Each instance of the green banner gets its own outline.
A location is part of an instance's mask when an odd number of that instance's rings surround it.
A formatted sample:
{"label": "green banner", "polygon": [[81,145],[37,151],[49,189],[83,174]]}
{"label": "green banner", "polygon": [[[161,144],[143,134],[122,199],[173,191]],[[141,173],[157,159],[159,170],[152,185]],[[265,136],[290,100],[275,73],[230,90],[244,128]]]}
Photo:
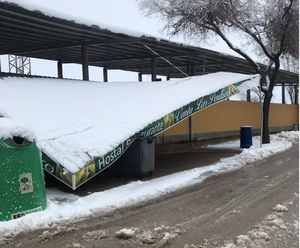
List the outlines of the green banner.
{"label": "green banner", "polygon": [[96,158],[75,174],[76,189],[78,187],[99,173],[107,168],[115,162],[127,149],[137,137],[137,135],[136,134],[131,137],[123,142],[117,147],[110,152],[103,156],[98,158]]}
{"label": "green banner", "polygon": [[44,169],[47,172],[61,181],[70,187],[74,189],[74,186],[72,182],[72,174],[66,170],[63,166],[58,163],[55,162],[49,157],[44,153],[42,153],[42,161]]}
{"label": "green banner", "polygon": [[187,118],[193,114],[201,110],[219,102],[225,100],[234,95],[238,93],[238,87],[245,81],[232,85],[225,88],[221,89],[214,93],[206,96],[201,97],[198,99],[180,108],[158,120],[154,122],[140,132],[139,136],[143,137],[147,137],[156,135],[162,132],[173,125],[178,123]]}

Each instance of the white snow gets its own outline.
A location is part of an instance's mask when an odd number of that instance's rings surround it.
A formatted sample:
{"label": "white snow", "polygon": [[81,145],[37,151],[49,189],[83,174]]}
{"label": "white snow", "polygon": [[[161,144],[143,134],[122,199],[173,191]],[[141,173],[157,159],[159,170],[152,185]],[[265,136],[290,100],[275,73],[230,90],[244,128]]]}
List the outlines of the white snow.
{"label": "white snow", "polygon": [[161,38],[157,37],[144,33],[131,30],[124,28],[117,27],[103,23],[99,23],[94,21],[96,20],[91,20],[87,18],[83,18],[76,16],[71,15],[64,12],[51,9],[37,4],[33,4],[31,3],[27,0],[0,0],[0,2],[4,2],[13,3],[30,11],[37,11],[44,14],[46,16],[50,17],[54,17],[73,22],[79,24],[110,31],[116,33],[120,33],[135,37],[142,37],[144,36],[154,38],[158,40],[161,40]]}
{"label": "white snow", "polygon": [[[297,142],[299,139],[299,132],[297,131],[291,131],[287,132],[282,132],[271,136],[272,141],[277,141],[277,140],[281,141],[290,140],[288,141],[294,143]],[[220,149],[230,149],[235,150],[239,149],[244,150],[240,148],[240,140],[232,140],[226,142],[215,144],[208,145],[206,146],[207,148]],[[255,147],[259,147],[260,143],[260,137],[258,136],[254,136],[253,139],[253,146],[255,150]],[[252,149],[251,147],[250,150]]]}
{"label": "white snow", "polygon": [[[56,9],[46,7],[43,5],[30,3],[30,1],[26,0],[0,0],[0,2],[7,2],[16,4],[23,8],[24,8],[30,11],[37,11],[44,14],[45,16],[58,18],[82,25],[90,27],[97,28],[103,30],[107,30],[114,33],[119,34],[124,34],[130,36],[139,38],[142,37],[146,37],[154,39],[158,41],[164,40],[165,41],[170,41],[169,37],[164,38],[159,35],[152,35],[147,33],[131,30],[127,28],[114,26],[107,23],[100,22],[93,19],[89,19],[85,14],[84,18],[66,13],[66,11],[60,9],[59,11]],[[213,48],[221,55],[232,56],[243,58],[238,54],[229,49],[225,52],[217,48]],[[176,44],[190,47],[194,45],[183,42],[172,42]],[[211,46],[207,48],[211,50]],[[191,41],[187,42],[191,44]]]}
{"label": "white snow", "polygon": [[177,233],[171,232],[172,233],[168,232],[165,232],[163,235],[163,237],[160,242],[160,245],[163,245],[167,243],[171,240],[176,238],[178,235]]}
{"label": "white snow", "polygon": [[[219,162],[209,166],[201,167],[176,173],[159,178],[147,181],[135,181],[119,187],[114,188],[101,192],[94,193],[84,197],[75,196],[70,194],[55,192],[47,193],[48,199],[48,207],[45,211],[29,214],[19,219],[0,223],[0,238],[24,231],[32,230],[43,227],[46,228],[52,227],[61,222],[70,221],[89,216],[105,214],[121,207],[126,207],[156,198],[163,195],[194,184],[199,183],[211,175],[240,168],[247,165],[249,163],[263,159],[277,152],[280,152],[290,148],[292,144],[290,140],[295,141],[294,136],[298,137],[298,132],[292,132],[292,134],[285,135],[281,134],[272,135],[272,143],[265,145],[261,148],[257,147],[243,150],[241,154],[236,155],[232,157],[223,159]],[[282,138],[282,136],[289,137],[291,138]]]}
{"label": "white snow", "polygon": [[273,210],[276,212],[287,212],[288,210],[288,208],[284,205],[279,204],[277,205],[276,206]]}
{"label": "white snow", "polygon": [[35,138],[35,136],[31,130],[27,127],[11,119],[7,118],[1,118],[0,116],[0,140],[2,139],[6,139],[11,138],[15,136],[25,138],[30,141],[33,141]]}
{"label": "white snow", "polygon": [[[244,234],[238,236],[235,241],[230,241],[225,245],[220,248],[231,248],[254,247],[276,247],[273,245],[278,244],[277,240],[278,238],[281,242],[286,239],[290,239],[294,236],[298,237],[299,232],[298,227],[294,224],[298,222],[298,219],[291,223],[284,218],[284,214],[288,211],[284,204],[278,204],[273,208],[273,212],[265,217],[261,222],[254,225],[253,229]],[[294,218],[298,218],[294,214]],[[280,210],[284,209],[284,211]]]}
{"label": "white snow", "polygon": [[44,79],[38,78],[33,79],[9,77],[0,81],[0,108],[4,110],[3,114],[17,121],[24,123],[33,130],[37,137],[37,143],[44,153],[67,169],[71,173],[77,172],[95,157],[102,156],[114,149],[121,143],[150,124],[177,109],[197,99],[202,96],[210,94],[220,89],[243,80],[250,80],[243,84],[242,90],[255,87],[259,80],[259,76],[220,72],[203,76],[199,76],[166,82],[142,82],[106,83],[87,82],[75,80]]}
{"label": "white snow", "polygon": [[120,230],[115,233],[115,236],[120,239],[128,239],[133,238],[136,232],[137,231],[133,228],[124,228]]}

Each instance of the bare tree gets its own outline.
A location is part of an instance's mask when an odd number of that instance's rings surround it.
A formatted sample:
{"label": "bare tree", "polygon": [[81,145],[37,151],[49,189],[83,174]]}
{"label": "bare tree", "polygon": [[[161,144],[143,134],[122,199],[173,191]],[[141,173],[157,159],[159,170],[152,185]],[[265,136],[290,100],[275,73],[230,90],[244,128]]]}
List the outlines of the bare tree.
{"label": "bare tree", "polygon": [[[197,36],[205,39],[209,34],[213,34],[222,38],[231,49],[247,60],[257,73],[261,75],[260,87],[264,94],[263,114],[263,143],[270,143],[269,130],[269,109],[273,91],[280,66],[280,59],[282,55],[289,54],[298,59],[298,50],[299,38],[298,34],[299,22],[298,0],[196,0],[139,0],[140,8],[144,11],[146,15],[158,15],[166,21],[166,27],[170,33],[174,35],[181,33],[192,36]],[[235,46],[228,37],[227,32],[237,30],[244,34],[259,50],[269,62],[267,66],[262,67],[253,60],[249,54],[244,50]]]}

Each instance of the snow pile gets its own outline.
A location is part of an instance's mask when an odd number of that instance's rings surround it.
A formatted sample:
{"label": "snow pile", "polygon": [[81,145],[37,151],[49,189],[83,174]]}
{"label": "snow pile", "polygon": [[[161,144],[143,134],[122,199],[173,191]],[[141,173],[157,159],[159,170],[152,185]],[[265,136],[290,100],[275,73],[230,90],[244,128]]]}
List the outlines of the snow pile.
{"label": "snow pile", "polygon": [[[225,245],[221,248],[234,248],[267,247],[275,247],[274,244],[278,244],[277,240],[278,238],[281,244],[284,238],[291,239],[292,235],[298,236],[298,229],[294,226],[289,223],[284,222],[284,214],[288,211],[285,205],[278,204],[274,209],[273,207],[273,212],[266,217],[262,222],[257,224],[253,229],[249,231],[245,234],[239,235],[234,242],[230,241]],[[282,208],[284,211],[282,212]]]}
{"label": "snow pile", "polygon": [[[211,74],[166,82],[143,82],[105,83],[86,82],[75,80],[43,79],[37,78],[33,79],[8,77],[0,81],[0,107],[6,112],[2,114],[15,120],[24,123],[34,131],[37,137],[37,141],[43,152],[70,172],[75,173],[82,168],[95,157],[100,157],[111,151],[134,134],[139,132],[153,122],[195,100],[202,96],[208,95],[235,83],[247,80],[244,84],[249,88],[255,87],[258,83],[258,76],[220,72]],[[24,95],[27,99],[20,104],[13,99],[24,99]]]}
{"label": "snow pile", "polygon": [[161,226],[161,228],[154,227],[156,228],[152,229],[132,228],[134,227],[128,228],[124,228],[116,232],[114,236],[119,239],[125,239],[123,240],[131,239],[132,242],[138,242],[139,244],[143,243],[144,244],[158,244],[158,247],[165,247],[165,245],[175,239],[181,233],[185,230],[181,230],[177,227],[171,227]]}
{"label": "snow pile", "polygon": [[[285,142],[292,143],[297,143],[299,140],[299,132],[297,131],[292,131],[286,132],[284,131],[275,135],[271,135],[271,143],[276,142],[280,142],[287,143]],[[223,143],[207,145],[206,147],[208,148],[219,149],[231,149],[235,150],[239,149],[244,150],[240,148],[240,140],[232,140]],[[254,136],[253,139],[253,146],[255,150],[255,147],[259,147],[260,143],[260,137],[258,136]],[[250,148],[250,152],[251,150],[253,148]],[[244,149],[247,150],[249,149]]]}
{"label": "snow pile", "polygon": [[293,143],[297,143],[299,140],[299,131],[292,131],[288,132],[282,132],[277,136],[273,138],[277,138],[281,139],[286,140],[286,139]]}
{"label": "snow pile", "polygon": [[276,206],[273,210],[276,212],[287,212],[288,210],[288,208],[286,206],[280,204],[276,205]]}
{"label": "snow pile", "polygon": [[115,233],[115,237],[119,238],[120,239],[129,239],[134,237],[137,230],[134,228],[125,228],[123,229],[122,229],[118,231]]}
{"label": "snow pile", "polygon": [[83,239],[87,241],[87,242],[92,239],[95,240],[99,240],[105,238],[107,238],[109,234],[108,231],[100,229],[101,230],[90,231],[83,235],[82,238]]}
{"label": "snow pile", "polygon": [[147,230],[145,231],[144,231],[139,235],[137,236],[139,240],[141,240],[142,243],[147,244],[153,244],[155,241],[153,235],[153,233],[151,231]]}
{"label": "snow pile", "polygon": [[21,137],[26,139],[30,141],[32,141],[35,139],[35,135],[33,133],[28,127],[17,122],[11,119],[7,118],[1,118],[0,116],[0,140],[3,139],[3,140],[14,137]]}
{"label": "snow pile", "polygon": [[[265,145],[261,148],[257,147],[243,151],[242,153],[229,158],[226,158],[215,164],[209,166],[201,167],[173,174],[147,181],[137,181],[101,192],[96,193],[83,197],[65,194],[65,193],[60,196],[56,193],[48,194],[48,207],[45,211],[30,214],[16,220],[0,223],[0,238],[8,236],[12,234],[27,230],[31,230],[39,228],[48,228],[53,226],[60,221],[74,220],[79,218],[86,217],[93,215],[105,214],[114,210],[117,208],[129,206],[149,200],[200,182],[211,175],[240,168],[247,165],[249,163],[263,159],[275,153],[289,149],[292,145],[288,140],[294,140],[294,135],[298,136],[298,133],[284,135],[288,139],[282,138],[282,134],[272,135],[273,143]],[[59,197],[62,200],[59,202]]]}

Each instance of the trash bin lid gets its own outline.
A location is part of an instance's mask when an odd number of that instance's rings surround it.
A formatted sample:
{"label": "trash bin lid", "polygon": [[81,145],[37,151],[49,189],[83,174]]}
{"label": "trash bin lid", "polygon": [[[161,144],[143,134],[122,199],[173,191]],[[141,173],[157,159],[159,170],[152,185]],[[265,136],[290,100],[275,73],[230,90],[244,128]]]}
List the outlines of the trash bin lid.
{"label": "trash bin lid", "polygon": [[35,136],[33,132],[27,126],[13,120],[9,118],[1,117],[0,118],[0,140],[3,140],[15,137],[20,137],[28,140],[29,141],[33,141],[35,140]]}

